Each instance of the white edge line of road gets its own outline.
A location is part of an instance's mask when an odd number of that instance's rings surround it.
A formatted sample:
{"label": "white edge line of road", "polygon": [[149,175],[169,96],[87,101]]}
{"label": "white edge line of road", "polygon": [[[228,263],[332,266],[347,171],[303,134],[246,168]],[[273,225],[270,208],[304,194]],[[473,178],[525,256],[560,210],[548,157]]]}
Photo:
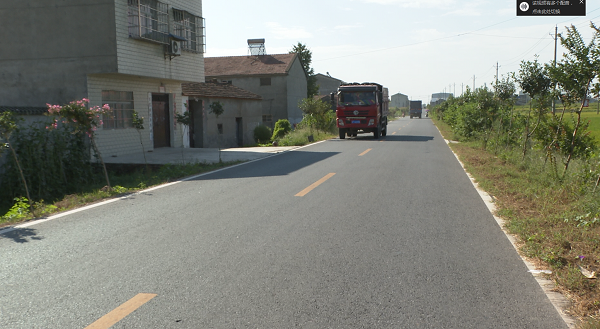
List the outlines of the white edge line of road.
{"label": "white edge line of road", "polygon": [[231,166],[200,174],[183,178],[172,182],[159,185],[146,189],[127,194],[123,196],[117,197],[103,201],[78,208],[63,212],[40,219],[30,221],[23,224],[8,227],[4,229],[0,229],[0,235],[9,233],[15,230],[26,228],[42,223],[80,212],[97,207],[112,203],[117,201],[126,199],[133,195],[141,194],[177,184],[181,182],[192,180],[203,176],[234,168],[240,166],[270,158],[279,155],[325,142],[325,140],[279,152],[260,158],[252,160]]}
{"label": "white edge line of road", "polygon": [[[577,320],[564,311],[570,306],[570,302],[565,296],[558,292],[554,291],[555,285],[553,281],[545,278],[541,272],[537,270],[535,266],[519,252],[515,237],[508,232],[505,228],[506,221],[500,217],[496,216],[496,208],[493,197],[482,189],[480,189],[478,184],[471,174],[466,170],[464,165],[455,152],[450,148],[455,157],[462,167],[464,171],[470,180],[499,226],[531,273],[534,277],[553,305],[569,328],[575,328]],[[452,143],[448,140],[444,139],[447,144]]]}

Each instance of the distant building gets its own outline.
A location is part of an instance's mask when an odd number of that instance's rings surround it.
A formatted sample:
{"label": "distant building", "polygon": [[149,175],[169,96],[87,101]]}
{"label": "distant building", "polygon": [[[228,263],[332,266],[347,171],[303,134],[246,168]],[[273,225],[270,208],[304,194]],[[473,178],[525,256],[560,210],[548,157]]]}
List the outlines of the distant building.
{"label": "distant building", "polygon": [[390,108],[397,108],[408,107],[409,105],[409,100],[408,96],[400,93],[395,94],[391,96],[391,101],[389,105]]}
{"label": "distant building", "polygon": [[451,93],[433,93],[431,97],[431,99],[430,103],[433,105],[445,101],[451,96],[453,96],[453,94]]}
{"label": "distant building", "polygon": [[303,116],[298,104],[307,94],[307,76],[296,53],[291,54],[259,55],[220,57],[208,57],[204,59],[206,82],[215,79],[222,82],[226,81],[237,87],[249,91],[262,97],[262,123],[272,128],[278,119],[288,119],[292,125],[300,122]]}
{"label": "distant building", "polygon": [[518,95],[515,102],[515,105],[524,105],[528,103],[531,99],[531,98],[528,94],[523,92],[524,91],[519,91]]}
{"label": "distant building", "polygon": [[336,93],[338,88],[343,82],[342,80],[331,77],[329,74],[326,75],[319,73],[315,75],[317,83],[319,87],[319,95],[328,95],[332,93]]}

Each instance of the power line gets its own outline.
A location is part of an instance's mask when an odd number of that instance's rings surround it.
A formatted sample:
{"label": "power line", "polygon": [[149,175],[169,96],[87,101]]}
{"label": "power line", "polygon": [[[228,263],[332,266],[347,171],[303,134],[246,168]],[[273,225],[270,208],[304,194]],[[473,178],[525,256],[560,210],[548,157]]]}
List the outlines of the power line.
{"label": "power line", "polygon": [[349,57],[378,52],[394,49],[407,47],[427,43],[446,39],[450,39],[482,30],[501,24],[511,21],[518,17],[513,17],[513,18],[497,23],[484,27],[471,31],[463,33],[457,35],[442,37],[425,41],[408,44],[391,47],[387,48],[383,48],[369,51],[341,56],[330,58],[315,60],[313,61],[322,61],[336,59]]}

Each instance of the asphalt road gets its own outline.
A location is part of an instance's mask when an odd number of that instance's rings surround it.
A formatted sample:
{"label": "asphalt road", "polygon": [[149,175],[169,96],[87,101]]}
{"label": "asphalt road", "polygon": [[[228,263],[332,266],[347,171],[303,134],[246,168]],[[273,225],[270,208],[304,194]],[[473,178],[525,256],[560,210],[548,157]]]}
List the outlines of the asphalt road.
{"label": "asphalt road", "polygon": [[390,123],[387,137],[375,141],[371,135],[332,140],[156,189],[9,233],[0,236],[0,328],[109,328],[184,328],[567,328],[494,220],[461,167],[430,120],[404,118]]}

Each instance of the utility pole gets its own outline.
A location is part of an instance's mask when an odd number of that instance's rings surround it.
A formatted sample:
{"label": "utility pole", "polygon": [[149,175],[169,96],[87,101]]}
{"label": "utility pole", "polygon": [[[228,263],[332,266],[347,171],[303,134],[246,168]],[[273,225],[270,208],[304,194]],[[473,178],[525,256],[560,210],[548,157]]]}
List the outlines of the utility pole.
{"label": "utility pole", "polygon": [[498,78],[499,78],[498,74],[500,73],[498,73],[499,65],[497,61],[496,68],[496,87],[498,84]]}
{"label": "utility pole", "polygon": [[454,82],[453,87],[454,87],[453,90],[453,95],[455,98],[456,94],[456,90],[455,89],[456,85]]}
{"label": "utility pole", "polygon": [[[556,67],[557,48],[557,26],[556,24],[555,29],[554,39],[555,43],[554,56],[553,67]],[[555,106],[555,99],[553,96],[552,101],[552,114],[554,114],[556,113]],[[556,90],[556,83],[554,86],[554,93]]]}
{"label": "utility pole", "polygon": [[475,90],[475,80],[476,78],[474,74],[473,79],[473,93]]}
{"label": "utility pole", "polygon": [[464,93],[464,83],[461,83],[461,97]]}

